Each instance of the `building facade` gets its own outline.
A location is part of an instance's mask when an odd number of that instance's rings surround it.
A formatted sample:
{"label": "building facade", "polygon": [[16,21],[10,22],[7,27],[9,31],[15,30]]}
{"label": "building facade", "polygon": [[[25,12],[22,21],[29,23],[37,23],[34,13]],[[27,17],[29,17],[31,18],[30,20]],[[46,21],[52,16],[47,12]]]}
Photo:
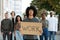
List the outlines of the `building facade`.
{"label": "building facade", "polygon": [[4,14],[7,10],[10,14],[11,11],[15,11],[16,15],[18,15],[22,16],[22,0],[0,0],[0,16],[4,18]]}

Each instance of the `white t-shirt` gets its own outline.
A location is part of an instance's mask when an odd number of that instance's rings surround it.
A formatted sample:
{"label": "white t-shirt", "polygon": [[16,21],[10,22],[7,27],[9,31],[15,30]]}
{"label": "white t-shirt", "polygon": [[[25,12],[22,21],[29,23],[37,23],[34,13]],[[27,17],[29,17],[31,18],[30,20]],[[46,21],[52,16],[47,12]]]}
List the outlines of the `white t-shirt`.
{"label": "white t-shirt", "polygon": [[54,17],[50,17],[47,19],[49,23],[48,31],[49,29],[49,31],[53,31],[57,32],[58,28],[58,19]]}

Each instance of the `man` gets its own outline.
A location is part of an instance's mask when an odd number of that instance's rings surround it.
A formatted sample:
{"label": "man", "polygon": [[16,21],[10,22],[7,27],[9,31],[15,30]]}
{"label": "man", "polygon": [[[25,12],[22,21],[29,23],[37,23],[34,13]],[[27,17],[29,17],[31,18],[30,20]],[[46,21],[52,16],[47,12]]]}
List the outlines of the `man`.
{"label": "man", "polygon": [[[0,14],[0,29],[1,29],[1,24],[2,16],[0,12]],[[0,30],[0,31],[1,31],[1,30]]]}
{"label": "man", "polygon": [[3,40],[6,40],[6,35],[8,39],[9,40],[10,40],[11,35],[12,31],[12,27],[13,25],[11,20],[9,19],[8,18],[8,12],[6,12],[5,15],[5,20],[4,18],[1,22],[1,31],[3,36]]}
{"label": "man", "polygon": [[26,14],[25,16],[24,14],[24,19],[23,20],[27,18]]}
{"label": "man", "polygon": [[[13,24],[12,30],[11,39],[9,40],[12,40],[12,35],[14,31],[14,27],[15,19],[15,12],[13,10],[11,13],[11,18],[10,18]],[[15,37],[14,40],[16,40]]]}
{"label": "man", "polygon": [[12,20],[13,24],[13,30],[14,32],[14,28],[15,18],[15,12],[13,10],[11,13],[11,18],[10,19]]}
{"label": "man", "polygon": [[48,19],[47,21],[46,16],[43,12],[41,15],[42,19],[40,21],[42,24],[43,33],[42,34],[40,37],[40,40],[45,40],[43,39],[48,40]]}
{"label": "man", "polygon": [[[26,11],[27,18],[22,21],[27,22],[38,22],[40,21],[36,18],[35,17],[37,13],[37,11],[35,7],[33,6],[31,6],[27,8]],[[24,40],[38,40],[37,35],[24,35]]]}
{"label": "man", "polygon": [[57,28],[57,20],[54,16],[54,12],[52,10],[50,13],[50,17],[48,19],[49,23],[49,27],[48,28],[50,36],[49,34],[49,40],[52,40],[50,39],[55,40],[55,36],[57,31],[58,26]]}
{"label": "man", "polygon": [[58,31],[60,31],[60,15],[59,13],[58,20]]}

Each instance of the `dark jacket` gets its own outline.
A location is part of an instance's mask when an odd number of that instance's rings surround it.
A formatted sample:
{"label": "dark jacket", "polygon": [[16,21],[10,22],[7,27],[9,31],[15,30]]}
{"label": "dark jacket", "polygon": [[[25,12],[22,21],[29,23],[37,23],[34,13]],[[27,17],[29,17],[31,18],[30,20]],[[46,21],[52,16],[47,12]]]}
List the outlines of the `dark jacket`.
{"label": "dark jacket", "polygon": [[14,28],[15,22],[15,17],[13,18],[11,17],[10,19],[12,22],[13,23],[12,32],[14,32]]}
{"label": "dark jacket", "polygon": [[1,22],[1,32],[12,32],[13,23],[12,22],[10,19],[3,19]]}

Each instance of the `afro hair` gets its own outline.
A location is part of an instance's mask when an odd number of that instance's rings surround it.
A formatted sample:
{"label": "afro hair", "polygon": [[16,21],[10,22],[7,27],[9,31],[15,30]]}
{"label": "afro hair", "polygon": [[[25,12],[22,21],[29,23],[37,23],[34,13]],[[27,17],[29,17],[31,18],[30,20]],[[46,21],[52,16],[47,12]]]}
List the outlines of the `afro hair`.
{"label": "afro hair", "polygon": [[34,11],[33,16],[34,17],[35,17],[37,13],[37,9],[33,6],[29,6],[31,7],[27,7],[26,12],[26,16],[29,17],[29,10],[33,9],[32,10]]}

